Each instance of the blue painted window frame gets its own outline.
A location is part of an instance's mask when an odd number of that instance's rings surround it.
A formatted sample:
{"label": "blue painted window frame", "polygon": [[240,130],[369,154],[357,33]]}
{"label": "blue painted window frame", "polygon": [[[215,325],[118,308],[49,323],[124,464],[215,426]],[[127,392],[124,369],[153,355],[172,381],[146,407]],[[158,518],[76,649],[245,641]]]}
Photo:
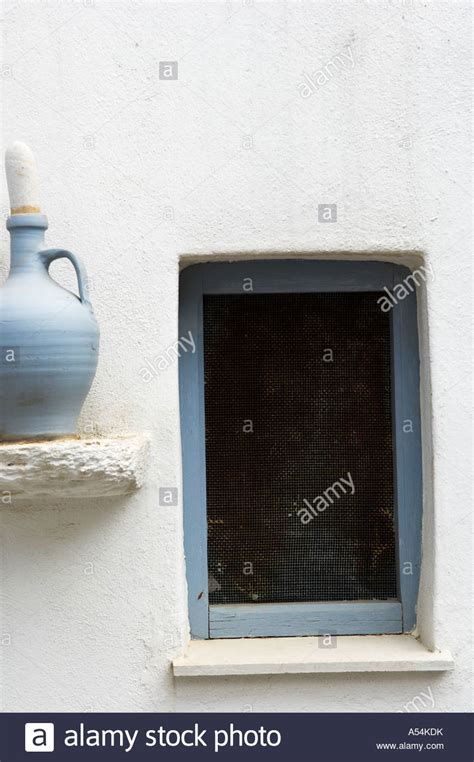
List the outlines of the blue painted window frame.
{"label": "blue painted window frame", "polygon": [[195,264],[183,270],[180,277],[179,336],[188,336],[191,331],[196,347],[195,352],[182,352],[180,358],[180,395],[184,498],[184,536],[191,636],[197,639],[251,637],[371,634],[409,632],[415,628],[421,556],[422,480],[419,361],[416,288],[397,302],[390,311],[391,328],[395,495],[395,518],[397,541],[398,600],[380,601],[262,604],[209,605],[208,594],[203,345],[203,294],[246,294],[243,284],[252,279],[253,293],[381,291],[391,292],[411,274],[409,268],[391,263],[345,260],[261,260]]}

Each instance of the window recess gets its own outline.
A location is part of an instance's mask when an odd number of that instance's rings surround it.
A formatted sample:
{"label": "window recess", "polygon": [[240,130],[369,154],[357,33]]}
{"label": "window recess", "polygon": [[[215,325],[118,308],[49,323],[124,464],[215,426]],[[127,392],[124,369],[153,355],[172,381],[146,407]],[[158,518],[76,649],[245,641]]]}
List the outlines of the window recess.
{"label": "window recess", "polygon": [[207,638],[400,633],[413,630],[419,574],[421,515],[421,463],[416,293],[388,308],[387,294],[409,271],[391,263],[280,261],[198,264],[183,271],[181,278],[180,335],[194,335],[195,350],[180,353],[180,375],[184,480],[185,542],[191,629],[194,638]]}

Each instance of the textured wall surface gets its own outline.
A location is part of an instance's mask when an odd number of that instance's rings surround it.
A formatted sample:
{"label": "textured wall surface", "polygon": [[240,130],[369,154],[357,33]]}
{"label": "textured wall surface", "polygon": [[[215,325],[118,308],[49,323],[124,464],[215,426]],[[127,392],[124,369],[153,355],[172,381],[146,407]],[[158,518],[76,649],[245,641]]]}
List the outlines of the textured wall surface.
{"label": "textured wall surface", "polygon": [[[2,502],[2,708],[7,711],[301,710],[306,711],[398,710],[430,685],[438,711],[467,710],[471,694],[468,595],[470,581],[469,352],[467,321],[471,262],[467,109],[469,98],[469,3],[386,0],[303,2],[105,2],[101,0],[4,2],[3,87],[4,93],[3,146],[17,138],[30,144],[36,153],[42,182],[42,206],[49,219],[48,245],[68,247],[82,256],[89,271],[92,298],[101,329],[101,355],[96,379],[80,420],[84,436],[151,432],[152,452],[148,483],[133,496],[102,499]],[[426,642],[453,650],[457,668],[447,674],[332,675],[172,680],[169,663],[188,638],[182,527],[178,370],[175,361],[145,380],[144,363],[163,355],[177,337],[178,273],[180,264],[204,258],[271,256],[334,256],[338,253],[416,263],[424,256],[434,273],[421,293],[420,323],[423,351],[423,396],[426,484],[420,629]],[[178,506],[159,506],[158,487],[178,487]],[[337,204],[337,223],[318,222],[319,204]],[[177,80],[159,79],[161,61],[178,61]],[[53,271],[62,283],[74,288],[73,274],[62,264]],[[1,238],[1,276],[8,271],[8,235]],[[3,180],[2,213],[9,213]]]}

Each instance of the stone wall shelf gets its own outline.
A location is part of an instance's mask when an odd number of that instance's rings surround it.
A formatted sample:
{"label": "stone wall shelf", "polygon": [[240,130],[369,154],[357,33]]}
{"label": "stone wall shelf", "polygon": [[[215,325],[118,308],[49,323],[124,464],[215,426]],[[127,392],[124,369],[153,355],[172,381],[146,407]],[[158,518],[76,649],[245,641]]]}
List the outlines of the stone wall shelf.
{"label": "stone wall shelf", "polygon": [[9,494],[16,499],[47,498],[87,498],[123,495],[132,493],[143,485],[150,451],[150,437],[144,434],[115,438],[67,439],[33,442],[9,442],[0,444],[0,494]]}

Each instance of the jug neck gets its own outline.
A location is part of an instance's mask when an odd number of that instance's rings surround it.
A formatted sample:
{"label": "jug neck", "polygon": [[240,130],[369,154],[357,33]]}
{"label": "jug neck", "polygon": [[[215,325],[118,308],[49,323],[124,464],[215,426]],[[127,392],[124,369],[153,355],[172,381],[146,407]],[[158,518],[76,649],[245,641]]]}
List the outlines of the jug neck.
{"label": "jug neck", "polygon": [[37,256],[37,253],[45,248],[44,239],[44,235],[48,225],[46,216],[41,214],[20,214],[11,216],[7,219],[6,226],[10,233],[11,239],[11,258],[10,271],[24,271],[44,269],[44,265]]}

